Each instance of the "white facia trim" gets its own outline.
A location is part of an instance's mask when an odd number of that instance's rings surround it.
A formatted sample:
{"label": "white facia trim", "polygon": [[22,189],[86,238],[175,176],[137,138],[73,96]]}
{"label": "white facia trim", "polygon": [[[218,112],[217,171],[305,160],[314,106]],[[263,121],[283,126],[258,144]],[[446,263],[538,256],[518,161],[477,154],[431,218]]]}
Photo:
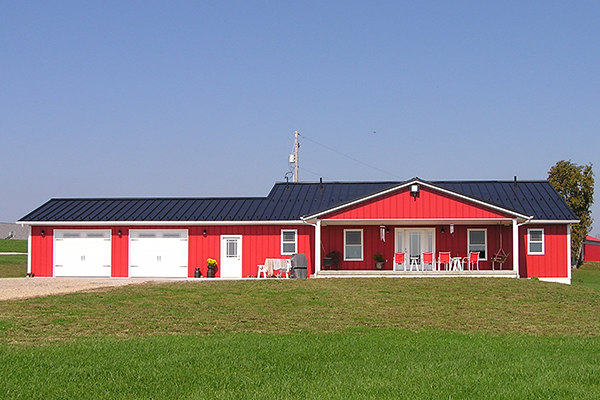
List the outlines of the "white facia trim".
{"label": "white facia trim", "polygon": [[533,219],[529,221],[526,223],[535,224],[575,224],[579,223],[579,220],[537,220]]}
{"label": "white facia trim", "polygon": [[27,222],[25,224],[32,226],[233,226],[256,225],[302,225],[306,222],[302,220],[296,220],[292,221],[137,221],[75,221],[67,222],[63,221]]}

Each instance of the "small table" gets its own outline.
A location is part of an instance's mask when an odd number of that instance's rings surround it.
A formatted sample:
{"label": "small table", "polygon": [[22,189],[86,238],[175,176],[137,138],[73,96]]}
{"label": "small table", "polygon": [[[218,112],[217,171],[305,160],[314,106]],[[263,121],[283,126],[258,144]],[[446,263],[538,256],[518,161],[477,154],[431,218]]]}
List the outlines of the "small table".
{"label": "small table", "polygon": [[463,269],[462,261],[462,257],[452,257],[451,260],[450,266],[451,266],[450,270],[455,271],[462,271]]}

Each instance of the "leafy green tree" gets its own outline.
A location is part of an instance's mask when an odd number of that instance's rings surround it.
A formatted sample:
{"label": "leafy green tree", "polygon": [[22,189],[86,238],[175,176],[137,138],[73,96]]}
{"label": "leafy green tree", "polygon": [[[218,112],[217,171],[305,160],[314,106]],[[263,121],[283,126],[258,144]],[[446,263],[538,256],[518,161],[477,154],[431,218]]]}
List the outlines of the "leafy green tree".
{"label": "leafy green tree", "polygon": [[570,161],[560,160],[548,171],[548,180],[558,192],[562,196],[578,218],[580,222],[572,226],[571,234],[572,244],[572,262],[579,264],[582,244],[586,236],[591,230],[593,220],[591,216],[591,206],[594,200],[594,174],[592,170],[592,164],[586,165],[579,165],[575,164]]}

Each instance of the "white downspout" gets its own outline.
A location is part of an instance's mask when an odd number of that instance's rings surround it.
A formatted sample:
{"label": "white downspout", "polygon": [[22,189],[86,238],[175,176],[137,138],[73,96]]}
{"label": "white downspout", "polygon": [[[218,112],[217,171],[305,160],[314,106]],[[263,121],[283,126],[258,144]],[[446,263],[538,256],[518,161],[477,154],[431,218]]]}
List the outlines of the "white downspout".
{"label": "white downspout", "polygon": [[305,224],[310,225],[315,227],[315,246],[314,250],[315,258],[315,272],[314,276],[317,277],[318,272],[320,272],[321,268],[321,220],[317,219],[315,224],[311,223],[304,219],[302,220]]}
{"label": "white downspout", "polygon": [[29,230],[28,234],[27,255],[27,277],[31,277],[32,265],[31,266],[32,260],[32,250],[31,252],[32,246],[31,225],[28,225],[28,230]]}
{"label": "white downspout", "polygon": [[517,278],[520,278],[519,269],[519,227],[529,223],[535,217],[531,216],[521,224],[517,224],[517,219],[513,219],[513,255],[514,253],[513,260],[513,268],[516,274]]}

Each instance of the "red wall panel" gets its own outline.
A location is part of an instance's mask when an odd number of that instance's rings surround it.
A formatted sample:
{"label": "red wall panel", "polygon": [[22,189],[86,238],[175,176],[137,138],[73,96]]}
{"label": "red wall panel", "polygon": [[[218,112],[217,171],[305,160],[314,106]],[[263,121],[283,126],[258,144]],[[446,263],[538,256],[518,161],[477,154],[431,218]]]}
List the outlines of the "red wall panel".
{"label": "red wall panel", "polygon": [[584,245],[584,249],[583,260],[585,261],[600,262],[600,243],[598,244],[586,244]]}
{"label": "red wall panel", "polygon": [[[206,258],[214,258],[220,265],[221,249],[221,235],[242,235],[242,277],[257,276],[257,265],[264,264],[265,258],[290,258],[290,256],[281,256],[281,229],[296,229],[298,233],[298,253],[305,253],[308,260],[308,273],[314,273],[314,257],[313,253],[314,233],[314,227],[306,225],[295,226],[269,225],[250,225],[246,226],[201,226],[189,228],[195,232],[190,235],[190,278],[195,268],[200,268],[202,275],[207,276]],[[203,229],[207,229],[207,236],[203,235]],[[218,268],[215,275],[219,276],[220,272]]]}
{"label": "red wall panel", "polygon": [[[530,278],[535,277],[544,278],[557,277],[564,278],[568,277],[568,268],[571,268],[567,264],[567,225],[544,225],[540,226],[530,225],[521,226],[519,231],[520,251],[520,276],[524,278]],[[544,244],[545,250],[543,255],[529,255],[527,250],[527,233],[528,229],[544,229]]]}
{"label": "red wall panel", "polygon": [[420,196],[416,198],[412,197],[407,188],[341,210],[327,215],[326,219],[474,219],[507,218],[508,216],[492,209],[452,196],[421,187]]}
{"label": "red wall panel", "polygon": [[[380,239],[380,226],[325,226],[322,230],[322,257],[333,251],[338,251],[343,255],[339,269],[346,270],[375,270],[375,263],[371,255],[381,252],[387,260],[384,269],[389,270],[393,269],[393,257],[395,250],[395,228],[410,229],[406,226],[385,226],[391,231],[386,234],[386,242]],[[440,226],[435,227],[435,241],[436,257],[440,251],[450,251],[452,256],[466,257],[468,253],[467,237],[469,229],[487,229],[487,260],[479,263],[480,270],[492,270],[490,257],[502,248],[506,252],[512,252],[512,227],[499,225],[483,226],[456,225],[453,234],[449,234],[449,226],[445,225],[443,234]],[[363,261],[343,261],[344,247],[344,229],[363,229]],[[512,253],[504,264],[503,269],[512,269]],[[427,228],[433,228],[433,226],[419,226],[414,229]],[[499,263],[494,268],[499,269]]]}
{"label": "red wall panel", "polygon": [[[31,271],[34,276],[45,277],[53,277],[53,246],[54,240],[52,228],[35,226],[31,228],[31,248],[32,254],[28,256],[31,257]],[[40,234],[44,230],[44,235]]]}
{"label": "red wall panel", "polygon": [[[53,233],[54,229],[110,229],[112,233],[111,240],[112,253],[111,258],[111,277],[129,277],[129,230],[134,229],[188,229],[188,276],[193,278],[195,268],[200,268],[203,276],[207,276],[206,258],[214,258],[220,263],[221,235],[242,235],[242,277],[257,276],[257,265],[263,264],[266,258],[290,258],[281,254],[281,229],[296,229],[298,233],[297,239],[298,252],[306,254],[308,261],[308,273],[314,273],[314,227],[307,225],[292,226],[254,225],[248,226],[118,226],[114,227],[98,226],[59,226],[32,227],[32,252],[31,257],[32,271],[35,276],[53,277],[53,246],[54,242]],[[208,235],[202,235],[205,228]],[[44,237],[40,234],[43,229],[45,233]],[[215,273],[219,277],[219,268]]]}

